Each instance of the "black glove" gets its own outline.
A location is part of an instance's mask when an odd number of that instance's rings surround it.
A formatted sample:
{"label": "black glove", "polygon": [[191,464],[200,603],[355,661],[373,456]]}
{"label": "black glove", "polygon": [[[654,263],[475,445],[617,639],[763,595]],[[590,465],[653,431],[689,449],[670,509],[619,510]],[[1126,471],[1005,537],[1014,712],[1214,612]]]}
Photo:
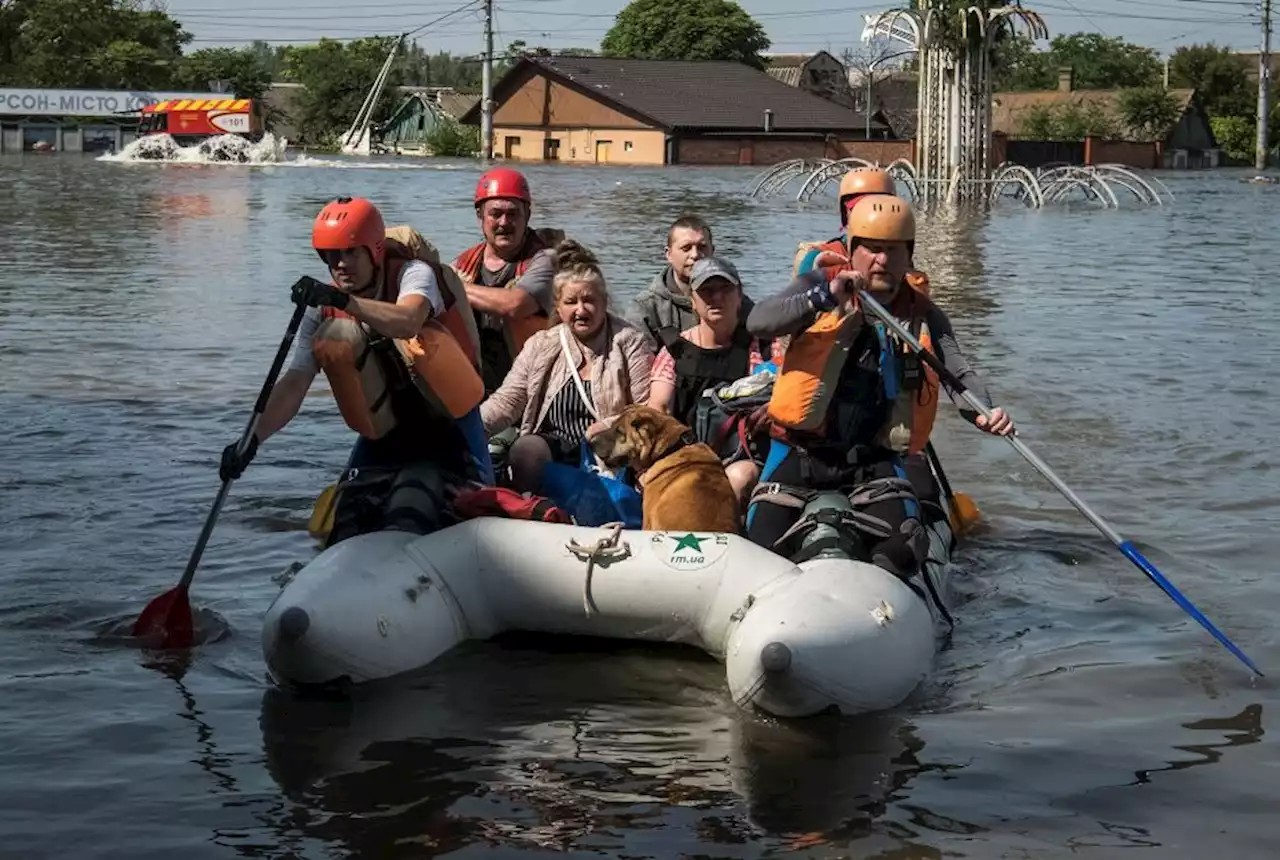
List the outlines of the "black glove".
{"label": "black glove", "polygon": [[259,444],[258,436],[253,435],[242,456],[237,456],[237,450],[239,446],[239,441],[233,443],[225,448],[222,454],[219,472],[220,479],[225,482],[239,478],[256,454]]}
{"label": "black glove", "polygon": [[329,306],[339,309],[345,309],[350,300],[350,296],[346,293],[331,285],[309,277],[302,277],[294,284],[291,291],[293,302],[313,307]]}

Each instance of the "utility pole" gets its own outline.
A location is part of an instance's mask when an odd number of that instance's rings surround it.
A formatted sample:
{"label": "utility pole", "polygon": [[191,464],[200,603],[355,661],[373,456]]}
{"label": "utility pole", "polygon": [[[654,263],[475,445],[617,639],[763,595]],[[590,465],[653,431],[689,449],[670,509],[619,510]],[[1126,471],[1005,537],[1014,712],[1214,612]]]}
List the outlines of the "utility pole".
{"label": "utility pole", "polygon": [[494,138],[493,121],[493,0],[485,0],[484,7],[485,21],[484,25],[485,49],[482,72],[481,132],[482,136],[482,157],[487,161],[492,159]]}
{"label": "utility pole", "polygon": [[1255,161],[1255,168],[1261,172],[1267,168],[1269,147],[1268,130],[1270,111],[1271,36],[1271,0],[1262,0],[1262,45],[1260,54],[1257,130]]}

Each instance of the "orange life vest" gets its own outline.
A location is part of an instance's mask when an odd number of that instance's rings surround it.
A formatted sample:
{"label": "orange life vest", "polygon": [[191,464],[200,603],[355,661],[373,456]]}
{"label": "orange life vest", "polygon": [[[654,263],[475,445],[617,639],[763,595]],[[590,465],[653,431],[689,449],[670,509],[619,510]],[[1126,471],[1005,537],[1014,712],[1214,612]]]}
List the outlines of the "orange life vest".
{"label": "orange life vest", "polygon": [[[810,327],[792,339],[786,351],[781,371],[775,383],[768,410],[775,426],[788,430],[817,433],[823,430],[835,391],[857,334],[851,323],[852,317],[838,309],[821,313]],[[900,364],[913,370],[894,382],[897,389],[886,424],[879,435],[880,444],[901,453],[919,453],[928,441],[936,416],[940,386],[936,372],[910,354],[910,348],[889,339],[888,343],[898,354]],[[911,289],[900,292],[889,309],[903,321],[925,348],[937,355],[925,318],[930,307],[928,278],[924,273],[912,271],[904,279]],[[797,266],[813,247],[844,252],[833,242],[812,245],[797,256]],[[823,270],[829,280],[846,267],[833,265]]]}
{"label": "orange life vest", "polygon": [[[512,358],[518,355],[526,341],[536,333],[549,327],[552,319],[540,309],[528,316],[518,319],[504,319],[502,326],[503,337]],[[563,231],[544,228],[536,231],[529,230],[519,258],[515,263],[514,277],[504,286],[508,289],[514,288],[519,278],[524,275],[533,259],[538,253],[553,246],[564,237]],[[472,283],[479,284],[486,243],[482,242],[458,255],[453,264],[457,273]]]}
{"label": "orange life vest", "polygon": [[[405,264],[416,258],[433,268],[446,308],[444,313],[428,320],[415,338],[389,340],[394,355],[387,358],[402,360],[415,390],[436,410],[456,420],[466,415],[483,400],[483,385],[479,372],[479,344],[465,291],[455,273],[440,265],[433,249],[412,230],[410,241],[400,241],[401,228],[388,229],[387,257],[378,275],[379,281],[374,295],[377,300],[393,302],[397,300],[400,274]],[[372,441],[383,437],[398,424],[392,405],[392,395],[397,382],[374,353],[386,339],[374,340],[365,326],[349,313],[325,306],[312,341],[312,351],[328,380],[343,419],[350,428]]]}

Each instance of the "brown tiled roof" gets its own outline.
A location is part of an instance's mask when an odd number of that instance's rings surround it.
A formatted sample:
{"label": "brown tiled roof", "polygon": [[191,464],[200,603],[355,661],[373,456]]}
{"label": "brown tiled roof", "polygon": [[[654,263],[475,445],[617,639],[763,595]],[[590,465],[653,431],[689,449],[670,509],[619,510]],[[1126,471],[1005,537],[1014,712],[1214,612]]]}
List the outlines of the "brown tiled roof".
{"label": "brown tiled roof", "polygon": [[[778,132],[861,132],[864,128],[863,117],[818,96],[786,85],[765,73],[740,63],[715,61],[644,60],[594,57],[525,57],[495,86],[494,99],[499,105],[533,75],[539,72],[649,123],[662,128],[713,131],[763,131],[764,110],[773,111],[773,129]],[[479,106],[475,106],[460,121],[473,124],[479,122]]]}
{"label": "brown tiled roof", "polygon": [[[1017,137],[1021,132],[1021,125],[1027,112],[1038,106],[1053,106],[1073,103],[1081,105],[1095,104],[1103,108],[1120,120],[1119,100],[1123,90],[1051,90],[1047,91],[1020,91],[998,92],[993,94],[992,128],[995,132]],[[1178,108],[1179,120],[1194,101],[1195,89],[1171,89],[1167,92],[1172,96]],[[1138,139],[1142,135],[1131,129],[1127,137]],[[1178,123],[1176,119],[1169,131]]]}
{"label": "brown tiled roof", "polygon": [[447,115],[458,120],[479,103],[480,97],[474,94],[451,92],[440,92],[437,97],[440,108]]}

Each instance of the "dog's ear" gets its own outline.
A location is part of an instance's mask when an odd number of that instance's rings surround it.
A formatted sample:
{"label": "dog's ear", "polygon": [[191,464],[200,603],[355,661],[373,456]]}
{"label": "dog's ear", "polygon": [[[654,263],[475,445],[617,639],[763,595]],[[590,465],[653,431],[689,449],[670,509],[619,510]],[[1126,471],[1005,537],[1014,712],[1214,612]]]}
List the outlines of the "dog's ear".
{"label": "dog's ear", "polygon": [[626,431],[631,437],[633,445],[633,459],[639,466],[647,468],[651,463],[654,450],[654,426],[653,417],[648,410],[638,405],[630,406],[625,414]]}
{"label": "dog's ear", "polygon": [[654,416],[655,432],[653,442],[652,456],[655,456],[670,449],[676,445],[687,432],[691,429],[673,417],[663,414],[659,416]]}

